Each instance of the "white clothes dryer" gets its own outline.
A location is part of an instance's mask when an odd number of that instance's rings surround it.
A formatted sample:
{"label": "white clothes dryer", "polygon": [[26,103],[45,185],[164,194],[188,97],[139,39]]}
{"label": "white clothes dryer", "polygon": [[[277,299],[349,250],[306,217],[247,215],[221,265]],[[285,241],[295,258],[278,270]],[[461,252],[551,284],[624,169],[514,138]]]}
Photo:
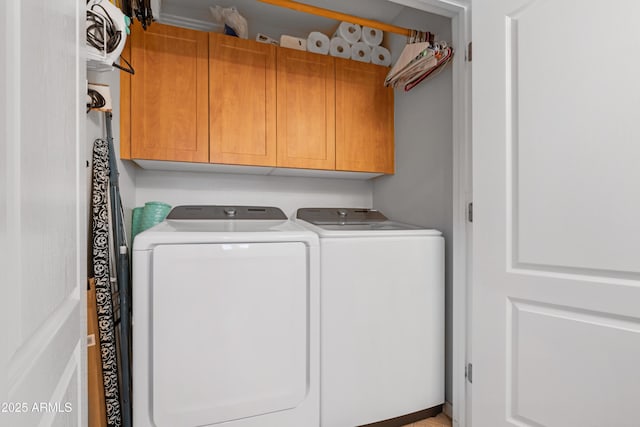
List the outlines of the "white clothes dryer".
{"label": "white clothes dryer", "polygon": [[296,427],[319,426],[319,249],[317,235],[287,219],[280,209],[268,207],[218,206],[181,206],[173,209],[164,222],[136,236],[133,254],[133,406],[135,427],[186,427],[223,425],[227,427]]}
{"label": "white clothes dryer", "polygon": [[418,416],[427,410],[438,411],[444,402],[444,239],[439,231],[390,221],[378,211],[366,209],[328,208],[304,208],[297,211],[297,221],[317,233],[320,239],[321,277],[321,426],[326,427],[353,427],[404,416]]}

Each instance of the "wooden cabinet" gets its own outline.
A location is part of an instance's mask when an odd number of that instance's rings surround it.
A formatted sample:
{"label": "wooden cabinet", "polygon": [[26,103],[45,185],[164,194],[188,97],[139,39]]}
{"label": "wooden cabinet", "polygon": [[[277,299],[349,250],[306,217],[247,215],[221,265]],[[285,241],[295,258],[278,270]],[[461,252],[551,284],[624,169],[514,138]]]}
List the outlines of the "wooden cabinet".
{"label": "wooden cabinet", "polygon": [[215,163],[270,166],[276,166],[276,46],[235,38],[212,32],[209,36],[210,110],[210,162]]}
{"label": "wooden cabinet", "polygon": [[155,23],[145,31],[135,24],[124,55],[130,55],[136,75],[121,74],[121,158],[310,169],[389,173],[394,173],[393,113],[393,90],[382,87],[388,68],[264,44],[218,34],[183,29]]}
{"label": "wooden cabinet", "polygon": [[379,172],[390,174],[394,173],[394,119],[393,90],[382,85],[389,69],[379,66],[350,60],[336,59],[336,169],[346,171]]}
{"label": "wooden cabinet", "polygon": [[335,66],[333,57],[313,54],[306,52],[282,48],[278,50],[277,59],[277,166],[282,167],[335,170]]}
{"label": "wooden cabinet", "polygon": [[206,33],[157,24],[152,25],[145,31],[137,24],[132,26],[131,45],[131,58],[136,74],[123,81],[123,93],[130,90],[130,139],[130,157],[138,159],[169,160],[195,162],[209,162],[208,95],[208,37]]}

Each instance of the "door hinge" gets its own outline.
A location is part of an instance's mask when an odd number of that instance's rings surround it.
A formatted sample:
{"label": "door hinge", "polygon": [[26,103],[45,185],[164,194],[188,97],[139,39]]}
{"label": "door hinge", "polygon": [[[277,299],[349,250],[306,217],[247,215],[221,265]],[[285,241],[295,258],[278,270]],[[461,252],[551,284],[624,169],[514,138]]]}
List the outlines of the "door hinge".
{"label": "door hinge", "polygon": [[471,362],[470,364],[469,362],[465,368],[465,376],[469,383],[472,383],[473,377],[473,370]]}
{"label": "door hinge", "polygon": [[467,214],[467,218],[469,222],[473,222],[473,204],[471,201],[469,204],[468,202]]}
{"label": "door hinge", "polygon": [[467,61],[470,62],[472,61],[472,42],[470,42],[468,43],[467,54]]}

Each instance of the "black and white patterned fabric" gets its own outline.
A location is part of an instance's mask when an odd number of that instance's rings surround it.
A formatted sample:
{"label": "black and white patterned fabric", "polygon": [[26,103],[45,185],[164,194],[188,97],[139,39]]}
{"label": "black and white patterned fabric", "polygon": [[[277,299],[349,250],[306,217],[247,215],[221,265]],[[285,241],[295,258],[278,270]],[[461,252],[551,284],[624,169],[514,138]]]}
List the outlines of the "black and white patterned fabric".
{"label": "black and white patterned fabric", "polygon": [[109,212],[109,173],[108,142],[102,139],[98,139],[94,142],[93,153],[92,201],[92,265],[95,281],[99,336],[101,351],[107,422],[107,427],[120,427],[122,423],[119,383],[116,338],[116,331],[110,274],[110,248],[109,243],[110,235]]}

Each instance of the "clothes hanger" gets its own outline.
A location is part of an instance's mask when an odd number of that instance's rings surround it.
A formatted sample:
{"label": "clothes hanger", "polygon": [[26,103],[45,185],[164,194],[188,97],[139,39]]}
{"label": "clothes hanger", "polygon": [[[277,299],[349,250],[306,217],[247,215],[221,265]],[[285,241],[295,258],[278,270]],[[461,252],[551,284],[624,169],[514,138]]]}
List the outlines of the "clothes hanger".
{"label": "clothes hanger", "polygon": [[449,64],[453,56],[453,48],[448,47],[441,51],[440,58],[437,59],[437,63],[434,67],[427,71],[423,74],[418,76],[410,81],[404,84],[404,91],[406,92],[410,90],[423,81],[436,75],[445,68],[446,65]]}
{"label": "clothes hanger", "polygon": [[405,91],[409,91],[422,81],[437,74],[451,61],[453,54],[453,49],[443,42],[434,43],[435,35],[429,32],[412,32],[408,39],[408,42],[398,60],[385,79],[385,86],[397,88],[398,87],[403,87]]}
{"label": "clothes hanger", "polygon": [[422,73],[435,66],[437,62],[434,58],[435,52],[429,42],[430,32],[423,32],[412,29],[406,44],[398,59],[387,75],[385,82],[385,86],[389,86],[396,87],[396,83],[402,81],[409,81],[417,75]]}

